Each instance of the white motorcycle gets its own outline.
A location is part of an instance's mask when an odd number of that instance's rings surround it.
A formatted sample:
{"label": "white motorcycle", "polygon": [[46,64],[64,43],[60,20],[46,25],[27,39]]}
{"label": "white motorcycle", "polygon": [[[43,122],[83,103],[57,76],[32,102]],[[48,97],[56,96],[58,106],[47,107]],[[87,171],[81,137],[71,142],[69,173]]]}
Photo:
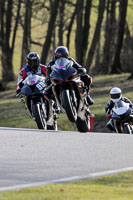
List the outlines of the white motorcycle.
{"label": "white motorcycle", "polygon": [[114,125],[114,127],[117,133],[122,133],[133,134],[133,115],[131,107],[130,108],[129,103],[126,103],[121,100],[117,101],[119,102],[116,102],[112,110],[112,115],[111,117],[113,121]]}

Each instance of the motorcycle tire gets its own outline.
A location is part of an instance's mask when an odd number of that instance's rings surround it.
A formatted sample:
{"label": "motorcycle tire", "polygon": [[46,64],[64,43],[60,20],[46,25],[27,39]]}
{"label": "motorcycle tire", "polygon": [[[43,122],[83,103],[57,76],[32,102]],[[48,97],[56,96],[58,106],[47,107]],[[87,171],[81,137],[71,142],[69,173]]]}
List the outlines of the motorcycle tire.
{"label": "motorcycle tire", "polygon": [[68,119],[72,122],[76,122],[77,118],[77,112],[72,100],[72,97],[69,90],[64,89],[62,92],[62,103],[67,115]]}
{"label": "motorcycle tire", "polygon": [[124,133],[131,134],[132,134],[132,132],[129,124],[127,123],[125,124],[124,125]]}
{"label": "motorcycle tire", "polygon": [[35,118],[35,119],[38,129],[45,129],[45,131],[47,127],[46,122],[46,121],[43,117],[42,112],[43,112],[40,107],[40,104],[38,103],[36,104],[34,104],[32,110],[33,108],[33,114]]}
{"label": "motorcycle tire", "polygon": [[88,116],[86,116],[86,120],[82,120],[79,116],[76,121],[76,126],[79,132],[88,132],[90,128],[90,118],[89,120]]}

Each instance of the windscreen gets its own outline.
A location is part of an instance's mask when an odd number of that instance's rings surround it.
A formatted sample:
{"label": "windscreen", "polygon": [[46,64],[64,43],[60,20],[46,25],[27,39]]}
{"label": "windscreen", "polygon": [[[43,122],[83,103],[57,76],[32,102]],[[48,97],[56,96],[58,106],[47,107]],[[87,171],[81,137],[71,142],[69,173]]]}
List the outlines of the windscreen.
{"label": "windscreen", "polygon": [[54,67],[62,69],[60,68],[66,68],[72,66],[73,62],[72,64],[72,61],[67,60],[69,59],[64,58],[60,58],[55,61],[55,66]]}

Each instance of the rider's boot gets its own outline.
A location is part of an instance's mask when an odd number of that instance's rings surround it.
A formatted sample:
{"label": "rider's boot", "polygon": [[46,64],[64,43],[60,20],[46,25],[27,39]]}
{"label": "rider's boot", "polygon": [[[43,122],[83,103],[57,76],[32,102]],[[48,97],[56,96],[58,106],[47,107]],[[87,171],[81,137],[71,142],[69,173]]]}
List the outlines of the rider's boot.
{"label": "rider's boot", "polygon": [[93,105],[94,104],[94,100],[91,98],[89,94],[88,94],[86,98],[87,100],[88,105]]}
{"label": "rider's boot", "polygon": [[55,113],[60,114],[61,113],[61,109],[60,108],[54,100],[53,108],[55,109]]}
{"label": "rider's boot", "polygon": [[116,131],[114,127],[114,125],[112,119],[110,119],[107,123],[107,125],[106,125],[109,130],[113,132],[117,132]]}
{"label": "rider's boot", "polygon": [[59,107],[56,103],[52,90],[52,85],[49,85],[44,92],[44,95],[45,97],[54,101],[53,107],[54,107],[56,113],[59,114],[61,113],[61,111]]}

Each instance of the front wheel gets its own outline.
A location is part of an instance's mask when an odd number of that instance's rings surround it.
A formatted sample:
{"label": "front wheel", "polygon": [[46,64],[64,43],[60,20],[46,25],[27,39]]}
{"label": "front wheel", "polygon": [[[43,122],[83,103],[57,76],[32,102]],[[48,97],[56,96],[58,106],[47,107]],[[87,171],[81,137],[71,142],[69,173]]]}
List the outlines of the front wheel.
{"label": "front wheel", "polygon": [[46,121],[43,117],[43,110],[41,108],[39,103],[35,104],[34,103],[32,110],[33,108],[33,115],[34,115],[37,126],[39,129],[45,129],[45,131],[47,127],[46,122]]}
{"label": "front wheel", "polygon": [[62,92],[62,103],[65,110],[68,118],[71,122],[75,122],[77,119],[77,112],[76,108],[74,104],[72,93],[69,89],[64,89]]}
{"label": "front wheel", "polygon": [[124,126],[124,133],[131,134],[132,134],[132,132],[129,124],[127,123],[125,123]]}

